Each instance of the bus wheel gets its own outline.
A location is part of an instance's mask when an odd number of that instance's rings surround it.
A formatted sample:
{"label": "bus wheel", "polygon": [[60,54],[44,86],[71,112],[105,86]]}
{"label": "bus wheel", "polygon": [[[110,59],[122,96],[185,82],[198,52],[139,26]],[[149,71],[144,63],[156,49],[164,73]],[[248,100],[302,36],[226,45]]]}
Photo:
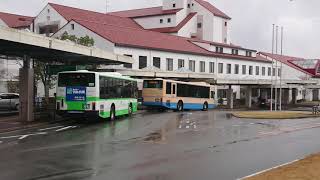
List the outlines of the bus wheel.
{"label": "bus wheel", "polygon": [[179,101],[177,105],[177,110],[179,111],[183,111],[183,102],[181,101]]}
{"label": "bus wheel", "polygon": [[110,120],[113,121],[114,121],[116,117],[115,112],[115,108],[112,104],[110,111]]}
{"label": "bus wheel", "polygon": [[203,105],[203,111],[207,111],[208,109],[208,103],[206,101]]}
{"label": "bus wheel", "polygon": [[129,104],[128,110],[128,114],[130,117],[133,113],[133,111],[132,104]]}

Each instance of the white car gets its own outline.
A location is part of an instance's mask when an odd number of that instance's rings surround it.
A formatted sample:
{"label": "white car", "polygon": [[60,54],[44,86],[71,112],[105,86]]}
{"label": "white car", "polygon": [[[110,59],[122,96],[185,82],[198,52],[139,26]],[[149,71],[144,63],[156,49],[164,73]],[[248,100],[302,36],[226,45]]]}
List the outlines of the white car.
{"label": "white car", "polygon": [[19,108],[19,94],[13,93],[0,93],[0,109],[13,109],[18,110]]}

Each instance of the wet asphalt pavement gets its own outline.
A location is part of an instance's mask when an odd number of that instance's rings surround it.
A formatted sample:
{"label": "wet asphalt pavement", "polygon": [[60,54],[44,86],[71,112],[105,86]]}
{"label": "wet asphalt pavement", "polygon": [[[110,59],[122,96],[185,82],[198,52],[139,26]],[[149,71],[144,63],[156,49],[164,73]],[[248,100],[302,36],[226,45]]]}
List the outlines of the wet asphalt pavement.
{"label": "wet asphalt pavement", "polygon": [[320,119],[284,120],[258,120],[238,119],[230,116],[228,112],[211,111],[205,112],[198,111],[180,112],[145,112],[137,114],[132,117],[124,117],[114,122],[96,122],[92,123],[72,121],[40,128],[9,133],[0,135],[0,180],[104,180],[108,179],[117,180],[191,180],[196,179],[207,180],[233,180],[288,162],[298,159],[310,154],[320,152]]}

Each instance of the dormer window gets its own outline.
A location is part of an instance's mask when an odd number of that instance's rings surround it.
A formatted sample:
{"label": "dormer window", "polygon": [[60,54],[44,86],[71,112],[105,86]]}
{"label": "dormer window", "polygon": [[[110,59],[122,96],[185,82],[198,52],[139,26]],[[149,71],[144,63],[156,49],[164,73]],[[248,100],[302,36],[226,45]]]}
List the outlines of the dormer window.
{"label": "dormer window", "polygon": [[223,47],[216,47],[216,52],[219,53],[223,53]]}
{"label": "dormer window", "polygon": [[74,30],[75,28],[74,24],[71,24],[71,29]]}
{"label": "dormer window", "polygon": [[173,5],[173,8],[177,7],[176,6],[175,2]]}
{"label": "dormer window", "polygon": [[246,56],[248,57],[252,57],[252,52],[250,51],[246,51]]}
{"label": "dormer window", "polygon": [[160,19],[160,23],[162,24],[163,23],[163,19]]}
{"label": "dormer window", "polygon": [[192,3],[192,6],[194,6],[194,3]]}
{"label": "dormer window", "polygon": [[47,9],[47,12],[50,13],[50,9]]}
{"label": "dormer window", "polygon": [[187,7],[190,8],[190,4],[188,4]]}
{"label": "dormer window", "polygon": [[225,22],[225,26],[229,25],[227,24],[229,23]]}
{"label": "dormer window", "polygon": [[197,23],[197,28],[200,28],[198,29],[202,28],[202,23]]}
{"label": "dormer window", "polygon": [[171,18],[168,18],[167,21],[169,23],[171,23]]}

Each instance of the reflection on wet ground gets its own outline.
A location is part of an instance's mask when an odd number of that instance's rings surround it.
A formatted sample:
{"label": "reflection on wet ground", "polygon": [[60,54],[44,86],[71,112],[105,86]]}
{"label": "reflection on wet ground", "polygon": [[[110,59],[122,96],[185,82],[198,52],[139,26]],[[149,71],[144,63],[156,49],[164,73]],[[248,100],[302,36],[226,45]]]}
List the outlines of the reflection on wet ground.
{"label": "reflection on wet ground", "polygon": [[[0,136],[0,163],[0,168],[3,173],[0,174],[0,179],[109,179],[132,179],[137,180],[152,179],[234,179],[260,168],[278,162],[272,157],[276,156],[279,159],[284,161],[320,148],[320,144],[314,143],[310,145],[313,139],[318,139],[318,135],[311,130],[320,127],[320,120],[315,119],[271,121],[238,119],[230,116],[228,112],[211,111],[207,112],[197,111],[179,112],[170,112],[159,113],[151,112],[141,113],[131,117],[125,117],[113,122],[74,122],[62,124],[58,126],[19,132],[20,134],[8,134]],[[18,139],[27,134],[34,134],[40,132],[44,134]],[[294,146],[304,144],[304,148],[294,150]],[[305,129],[310,130],[311,135],[305,137]],[[277,150],[280,155],[276,155],[268,150]],[[269,154],[270,160],[260,159]],[[297,142],[292,139],[296,136],[301,137]],[[298,131],[297,135],[287,134]],[[10,139],[5,137],[18,137]],[[287,154],[281,155],[281,151]],[[9,145],[8,142],[14,142]],[[235,172],[230,174],[229,171]]]}

